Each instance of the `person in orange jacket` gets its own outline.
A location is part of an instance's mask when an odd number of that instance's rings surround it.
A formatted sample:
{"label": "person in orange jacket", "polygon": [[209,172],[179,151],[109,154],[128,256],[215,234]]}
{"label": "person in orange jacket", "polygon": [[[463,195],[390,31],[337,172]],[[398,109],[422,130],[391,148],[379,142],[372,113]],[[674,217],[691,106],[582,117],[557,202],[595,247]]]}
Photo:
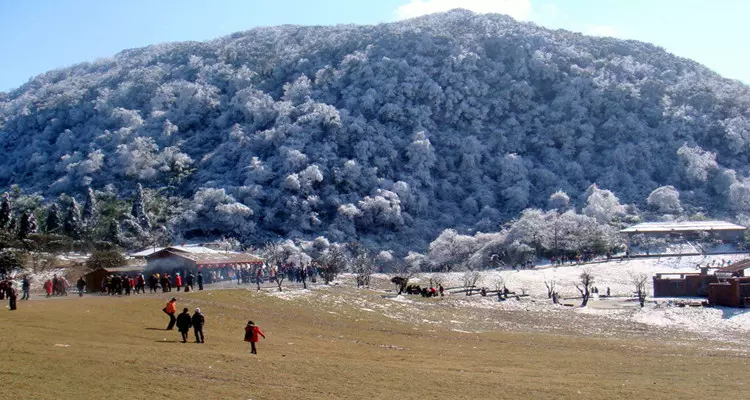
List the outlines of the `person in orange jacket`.
{"label": "person in orange jacket", "polygon": [[172,298],[166,305],[164,309],[163,310],[170,318],[170,320],[168,326],[165,330],[171,330],[173,329],[176,322],[175,314],[176,312],[176,298]]}
{"label": "person in orange jacket", "polygon": [[178,293],[179,292],[183,282],[182,283],[182,278],[180,274],[181,273],[176,273],[175,280],[175,285],[177,289]]}
{"label": "person in orange jacket", "polygon": [[256,344],[259,340],[259,335],[265,339],[265,336],[258,326],[257,327],[251,319],[245,328],[245,335],[244,342],[250,342],[251,346],[251,354],[257,354]]}

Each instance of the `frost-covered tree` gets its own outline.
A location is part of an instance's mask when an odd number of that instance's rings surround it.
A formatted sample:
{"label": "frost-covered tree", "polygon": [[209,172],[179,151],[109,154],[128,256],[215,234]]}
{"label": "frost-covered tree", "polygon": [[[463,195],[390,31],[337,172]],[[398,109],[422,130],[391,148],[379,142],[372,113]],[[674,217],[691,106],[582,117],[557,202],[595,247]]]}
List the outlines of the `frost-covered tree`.
{"label": "frost-covered tree", "polygon": [[446,229],[432,242],[430,243],[428,257],[433,269],[439,271],[445,271],[460,270],[466,266],[466,263],[476,247],[476,240],[474,237],[458,234],[454,229]]}
{"label": "frost-covered tree", "polygon": [[0,202],[0,229],[6,229],[8,226],[12,218],[12,209],[9,197],[7,193],[4,193],[2,197],[2,202]]}
{"label": "frost-covered tree", "polygon": [[71,198],[66,215],[63,221],[62,230],[63,234],[70,237],[74,239],[80,239],[83,230],[82,226],[81,215],[80,209],[76,200]]}
{"label": "frost-covered tree", "polygon": [[37,232],[37,225],[36,218],[33,212],[23,212],[20,217],[18,225],[18,230],[17,234],[19,239],[25,239],[29,235]]}
{"label": "frost-covered tree", "polygon": [[82,222],[88,226],[95,225],[98,215],[96,200],[93,190],[89,187],[87,190],[86,200],[84,204],[82,215]]}
{"label": "frost-covered tree", "polygon": [[570,199],[568,195],[564,192],[560,190],[558,190],[549,197],[548,206],[553,209],[560,211],[565,211],[570,203]]}
{"label": "frost-covered tree", "polygon": [[137,222],[143,230],[149,230],[151,227],[151,223],[150,218],[146,209],[145,208],[145,203],[143,189],[140,183],[138,183],[136,189],[136,193],[133,202],[131,211],[131,215]]}
{"label": "frost-covered tree", "polygon": [[679,214],[682,210],[679,197],[679,191],[674,187],[670,185],[666,186],[662,186],[657,188],[652,191],[647,200],[648,205],[652,208],[661,213],[670,214]]}
{"label": "frost-covered tree", "polygon": [[583,209],[583,213],[588,216],[596,219],[600,224],[612,222],[612,220],[616,217],[624,215],[625,209],[620,203],[618,198],[609,190],[600,189],[594,184],[589,189],[586,201],[586,205]]}
{"label": "frost-covered tree", "polygon": [[47,212],[47,216],[45,220],[45,229],[46,233],[61,233],[62,225],[62,219],[60,215],[60,209],[58,203],[52,203],[49,207]]}

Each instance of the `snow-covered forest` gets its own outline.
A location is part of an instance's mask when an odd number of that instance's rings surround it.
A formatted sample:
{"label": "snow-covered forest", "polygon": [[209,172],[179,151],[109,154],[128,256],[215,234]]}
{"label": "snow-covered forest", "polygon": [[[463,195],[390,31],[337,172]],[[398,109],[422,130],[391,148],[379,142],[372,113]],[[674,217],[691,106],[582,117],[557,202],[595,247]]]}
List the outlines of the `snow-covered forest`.
{"label": "snow-covered forest", "polygon": [[[500,15],[479,15],[459,10],[376,26],[301,27],[287,26],[254,29],[211,41],[162,44],[122,52],[114,57],[45,73],[9,93],[0,93],[0,188],[17,184],[14,208],[18,213],[40,207],[35,223],[42,225],[54,198],[68,206],[96,199],[121,226],[109,224],[97,228],[115,238],[121,228],[137,234],[141,228],[175,239],[222,235],[255,245],[273,240],[325,237],[334,242],[357,241],[404,256],[408,251],[431,252],[433,239],[456,242],[472,237],[472,254],[490,256],[492,245],[518,243],[514,251],[524,252],[527,243],[543,246],[533,232],[519,227],[494,234],[511,218],[548,226],[591,227],[599,242],[610,240],[610,221],[638,215],[639,209],[674,215],[704,214],[735,218],[750,210],[750,87],[724,78],[700,65],[643,42],[591,37],[562,30],[549,30]],[[121,199],[134,199],[144,207],[127,211]],[[563,248],[556,235],[546,237],[548,248]],[[449,264],[451,256],[434,255]]]}

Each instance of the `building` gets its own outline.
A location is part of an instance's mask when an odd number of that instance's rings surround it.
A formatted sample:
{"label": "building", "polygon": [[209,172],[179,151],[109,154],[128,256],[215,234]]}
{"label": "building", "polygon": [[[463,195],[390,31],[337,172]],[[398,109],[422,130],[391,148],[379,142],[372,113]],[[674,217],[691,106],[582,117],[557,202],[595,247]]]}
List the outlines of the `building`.
{"label": "building", "polygon": [[745,271],[750,270],[750,258],[718,269],[712,274],[708,274],[708,267],[703,267],[699,273],[660,273],[655,275],[653,279],[654,297],[707,297],[709,305],[716,306],[741,307],[750,306],[750,272],[747,276]]}
{"label": "building", "polygon": [[152,247],[136,252],[128,254],[128,256],[137,259],[144,259],[149,256],[156,253],[166,249],[170,249],[174,251],[177,251],[189,253],[222,253],[219,251],[208,247],[203,244],[188,244],[186,245],[175,246],[161,247]]}
{"label": "building", "polygon": [[702,268],[701,273],[657,273],[653,278],[654,297],[707,297],[710,283],[718,282],[717,276],[706,273],[708,268]]}
{"label": "building", "polygon": [[[208,249],[202,249],[194,247],[188,249],[177,246],[165,248],[149,255],[145,257],[147,262],[146,269],[150,271],[156,271],[173,273],[178,272],[186,272],[191,271],[196,272],[203,269],[223,271],[223,275],[227,275],[231,271],[236,271],[242,269],[246,270],[263,265],[263,259],[255,255],[247,253],[224,252]],[[202,251],[210,250],[206,252]]]}
{"label": "building", "polygon": [[648,222],[637,224],[621,230],[620,233],[630,237],[640,234],[661,238],[680,237],[687,239],[700,239],[706,235],[711,236],[722,241],[735,243],[743,240],[746,227],[723,221],[685,221],[681,222]]}

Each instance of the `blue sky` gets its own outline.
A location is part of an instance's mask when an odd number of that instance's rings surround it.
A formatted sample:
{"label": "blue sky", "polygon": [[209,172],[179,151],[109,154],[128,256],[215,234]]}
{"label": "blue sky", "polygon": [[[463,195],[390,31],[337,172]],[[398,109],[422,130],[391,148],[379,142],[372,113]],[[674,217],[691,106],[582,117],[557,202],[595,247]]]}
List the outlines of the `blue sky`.
{"label": "blue sky", "polygon": [[343,23],[374,24],[459,7],[481,12],[503,12],[520,20],[529,21],[548,27],[650,42],[663,47],[674,54],[696,60],[727,77],[750,83],[750,26],[747,22],[750,14],[750,1],[742,0],[423,0],[278,0],[270,1],[244,0],[142,0],[115,1],[89,0],[0,0],[0,91],[18,87],[32,77],[48,70],[113,55],[124,49],[171,41],[206,40],[259,26],[286,24],[326,25]]}

